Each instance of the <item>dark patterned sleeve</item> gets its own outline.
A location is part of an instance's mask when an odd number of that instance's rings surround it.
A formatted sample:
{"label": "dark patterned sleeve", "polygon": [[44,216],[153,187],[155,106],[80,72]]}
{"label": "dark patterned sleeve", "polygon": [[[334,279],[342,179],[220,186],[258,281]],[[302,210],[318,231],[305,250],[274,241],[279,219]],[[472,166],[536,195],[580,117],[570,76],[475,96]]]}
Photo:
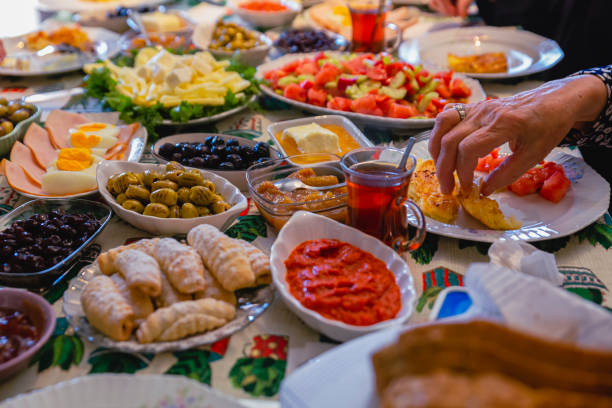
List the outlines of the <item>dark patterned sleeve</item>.
{"label": "dark patterned sleeve", "polygon": [[566,144],[583,145],[595,145],[612,148],[612,65],[602,67],[587,69],[578,72],[572,75],[580,75],[589,74],[594,75],[601,79],[606,86],[608,94],[608,102],[598,118],[593,124],[591,128],[582,130],[572,129],[562,142]]}

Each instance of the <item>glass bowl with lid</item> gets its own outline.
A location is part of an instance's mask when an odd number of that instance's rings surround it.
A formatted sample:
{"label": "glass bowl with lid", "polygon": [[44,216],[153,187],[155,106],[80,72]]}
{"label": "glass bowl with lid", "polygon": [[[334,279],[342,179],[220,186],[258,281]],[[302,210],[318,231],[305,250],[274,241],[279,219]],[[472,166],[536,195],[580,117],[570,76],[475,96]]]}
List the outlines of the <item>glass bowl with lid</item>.
{"label": "glass bowl with lid", "polygon": [[[347,205],[347,193],[344,174],[340,167],[340,157],[334,154],[318,153],[291,156],[269,161],[252,166],[248,169],[246,175],[250,196],[264,218],[278,232],[294,213],[298,211],[307,211],[325,216],[342,223],[346,223],[348,214]],[[281,191],[282,185],[288,178],[296,178],[305,184],[322,189],[313,190],[306,188],[300,188],[293,191]]]}

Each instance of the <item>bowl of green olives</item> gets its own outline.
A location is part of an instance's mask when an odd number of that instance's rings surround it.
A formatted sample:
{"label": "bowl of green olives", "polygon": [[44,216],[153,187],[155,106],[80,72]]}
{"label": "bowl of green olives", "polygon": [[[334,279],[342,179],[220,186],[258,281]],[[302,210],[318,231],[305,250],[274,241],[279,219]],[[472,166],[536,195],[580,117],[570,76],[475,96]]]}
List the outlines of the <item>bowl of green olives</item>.
{"label": "bowl of green olives", "polygon": [[192,38],[193,44],[200,48],[208,51],[217,59],[228,59],[235,55],[239,62],[246,65],[255,66],[260,65],[266,57],[272,45],[272,40],[264,34],[257,31],[251,30],[232,22],[224,22],[220,20],[211,33],[209,28],[204,25],[196,26]]}
{"label": "bowl of green olives", "polygon": [[8,101],[6,98],[0,98],[0,156],[8,154],[16,141],[21,140],[31,123],[35,121],[40,117],[41,111],[38,106],[28,103],[21,99]]}
{"label": "bowl of green olives", "polygon": [[135,227],[156,235],[185,234],[198,224],[210,224],[220,229],[227,227],[243,211],[248,207],[247,199],[235,186],[225,179],[210,172],[197,169],[184,167],[175,161],[164,164],[150,164],[115,161],[103,161],[97,167],[97,183],[101,195],[119,217]]}

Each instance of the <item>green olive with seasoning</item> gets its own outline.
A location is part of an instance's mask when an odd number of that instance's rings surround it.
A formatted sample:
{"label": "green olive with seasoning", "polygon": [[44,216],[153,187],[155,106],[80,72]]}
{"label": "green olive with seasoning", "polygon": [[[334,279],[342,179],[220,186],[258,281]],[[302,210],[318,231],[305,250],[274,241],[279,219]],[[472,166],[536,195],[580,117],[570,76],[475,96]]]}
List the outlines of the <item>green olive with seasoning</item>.
{"label": "green olive with seasoning", "polygon": [[159,173],[153,170],[148,170],[148,169],[143,172],[142,179],[143,184],[148,187],[151,187],[152,184],[160,178],[160,177]]}
{"label": "green olive with seasoning", "polygon": [[9,116],[9,120],[14,123],[18,123],[29,118],[31,116],[30,112],[26,109],[19,109]]}
{"label": "green olive with seasoning", "polygon": [[4,117],[8,115],[8,110],[7,106],[3,105],[0,105],[0,117]]}
{"label": "green olive with seasoning", "polygon": [[201,186],[195,186],[190,189],[189,200],[192,203],[198,206],[205,206],[210,204],[213,200],[214,193],[205,187]]}
{"label": "green olive with seasoning", "polygon": [[199,216],[207,216],[212,214],[211,210],[208,207],[204,206],[196,206],[197,211]]}
{"label": "green olive with seasoning", "polygon": [[163,188],[169,188],[175,191],[178,190],[178,184],[170,180],[160,180],[153,182],[151,186],[151,190],[155,191],[155,190]]}
{"label": "green olive with seasoning", "polygon": [[0,105],[5,106],[9,105],[8,104],[8,100],[6,98],[2,97],[0,97]]}
{"label": "green olive with seasoning", "polygon": [[171,189],[167,188],[163,188],[153,191],[150,195],[150,201],[153,203],[160,203],[164,204],[168,206],[173,206],[177,204],[178,197],[177,192]]}
{"label": "green olive with seasoning", "polygon": [[10,115],[21,109],[22,109],[22,105],[17,101],[10,101],[7,107],[7,114]]}
{"label": "green olive with seasoning", "polygon": [[137,200],[131,199],[127,199],[129,200],[126,200],[121,204],[123,208],[127,210],[132,211],[139,213],[143,213],[144,207],[142,203],[141,203]]}
{"label": "green olive with seasoning", "polygon": [[120,193],[122,194],[117,195],[116,200],[118,204],[122,205],[128,198],[125,193]]}
{"label": "green olive with seasoning", "polygon": [[6,135],[14,130],[14,126],[12,122],[8,121],[3,121],[0,125],[2,127],[5,132]]}
{"label": "green olive with seasoning", "polygon": [[178,176],[178,184],[183,187],[190,187],[200,185],[202,185],[204,182],[202,173],[196,170],[190,170],[184,172]]}
{"label": "green olive with seasoning", "polygon": [[186,203],[189,202],[189,197],[190,189],[187,187],[180,187],[177,192],[178,202],[182,203]]}
{"label": "green olive with seasoning", "polygon": [[161,218],[167,218],[170,214],[170,210],[166,205],[159,203],[150,203],[144,208],[143,215],[151,216]]}
{"label": "green olive with seasoning", "polygon": [[169,214],[168,218],[180,218],[180,208],[178,205],[174,205],[169,208]]}
{"label": "green olive with seasoning", "polygon": [[181,207],[181,218],[194,218],[198,217],[198,213],[197,209],[193,204],[189,203],[184,203]]}
{"label": "green olive with seasoning", "polygon": [[150,199],[150,192],[143,186],[133,184],[128,186],[125,192],[126,197],[130,199],[136,199],[142,202],[148,202]]}

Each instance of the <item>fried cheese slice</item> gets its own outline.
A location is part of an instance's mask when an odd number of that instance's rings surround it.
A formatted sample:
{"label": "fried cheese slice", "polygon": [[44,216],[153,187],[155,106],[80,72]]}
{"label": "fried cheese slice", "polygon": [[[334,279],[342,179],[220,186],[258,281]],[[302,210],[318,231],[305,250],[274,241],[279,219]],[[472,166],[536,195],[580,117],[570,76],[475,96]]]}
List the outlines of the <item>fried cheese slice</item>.
{"label": "fried cheese slice", "polygon": [[522,224],[512,216],[508,217],[504,216],[496,200],[484,196],[480,194],[480,187],[478,182],[474,182],[472,188],[468,193],[461,191],[456,195],[463,208],[473,217],[477,219],[491,229],[500,230],[512,230],[521,228]]}
{"label": "fried cheese slice", "polygon": [[410,181],[408,192],[408,197],[416,203],[425,215],[429,217],[444,223],[452,223],[457,216],[459,208],[459,202],[453,194],[446,195],[441,193],[434,162],[431,160],[419,160]]}

